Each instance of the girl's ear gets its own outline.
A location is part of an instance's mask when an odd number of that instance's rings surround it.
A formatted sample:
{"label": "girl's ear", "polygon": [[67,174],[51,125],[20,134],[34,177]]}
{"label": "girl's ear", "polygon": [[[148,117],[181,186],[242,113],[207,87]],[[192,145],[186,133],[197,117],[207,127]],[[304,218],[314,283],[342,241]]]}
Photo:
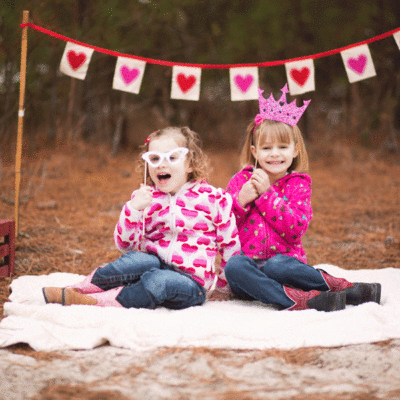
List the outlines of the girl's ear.
{"label": "girl's ear", "polygon": [[257,161],[257,151],[255,146],[253,145],[251,145],[250,149],[253,156]]}
{"label": "girl's ear", "polygon": [[189,160],[185,160],[186,166],[186,173],[188,173],[189,174],[193,172],[193,167],[191,166],[191,162]]}
{"label": "girl's ear", "polygon": [[295,145],[294,153],[293,154],[293,158],[296,158],[299,154],[299,146],[297,145]]}

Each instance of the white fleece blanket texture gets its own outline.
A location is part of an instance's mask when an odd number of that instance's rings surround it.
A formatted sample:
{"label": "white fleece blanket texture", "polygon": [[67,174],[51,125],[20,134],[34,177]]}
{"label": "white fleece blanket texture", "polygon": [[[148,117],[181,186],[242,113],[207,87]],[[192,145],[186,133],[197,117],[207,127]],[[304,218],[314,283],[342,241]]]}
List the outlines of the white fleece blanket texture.
{"label": "white fleece blanket texture", "polygon": [[289,349],[312,346],[330,347],[379,341],[400,337],[400,269],[389,268],[377,270],[344,270],[335,266],[323,264],[317,266],[336,276],[343,277],[351,281],[378,282],[382,284],[381,304],[367,303],[357,306],[347,306],[345,310],[327,313],[314,310],[296,311],[279,311],[256,302],[231,301],[225,302],[208,302],[202,306],[179,310],[160,308],[154,310],[140,309],[106,308],[85,305],[63,306],[56,304],[45,304],[41,289],[45,286],[57,286],[62,287],[79,282],[84,276],[66,273],[55,273],[48,275],[19,277],[11,283],[12,294],[4,305],[5,318],[0,322],[0,348],[19,343],[26,343],[36,350],[90,349],[108,342],[113,346],[145,351],[163,347],[198,347],[240,349],[266,349],[270,348]]}

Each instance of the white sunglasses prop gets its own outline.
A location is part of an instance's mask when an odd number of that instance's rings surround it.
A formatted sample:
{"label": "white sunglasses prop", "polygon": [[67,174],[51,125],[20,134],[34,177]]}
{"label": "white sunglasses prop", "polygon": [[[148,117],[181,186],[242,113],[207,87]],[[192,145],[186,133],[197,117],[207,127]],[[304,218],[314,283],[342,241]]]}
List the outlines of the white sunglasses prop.
{"label": "white sunglasses prop", "polygon": [[178,163],[186,156],[190,149],[182,147],[178,148],[174,149],[169,152],[165,153],[153,151],[150,151],[143,154],[142,157],[151,167],[157,167],[162,164],[165,158],[169,164],[173,165]]}

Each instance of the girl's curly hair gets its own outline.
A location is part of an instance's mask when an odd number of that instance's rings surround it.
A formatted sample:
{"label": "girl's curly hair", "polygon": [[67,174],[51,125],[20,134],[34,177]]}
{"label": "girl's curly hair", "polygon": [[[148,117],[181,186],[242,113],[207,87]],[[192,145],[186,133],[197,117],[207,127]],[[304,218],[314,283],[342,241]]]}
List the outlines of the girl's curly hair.
{"label": "girl's curly hair", "polygon": [[[189,165],[192,170],[188,177],[188,181],[196,181],[207,180],[209,175],[209,159],[203,151],[201,147],[201,141],[197,133],[186,127],[167,127],[151,133],[147,139],[144,145],[140,146],[141,152],[137,164],[136,171],[144,175],[145,162],[142,158],[142,155],[149,150],[149,145],[151,141],[165,135],[173,135],[177,143],[181,147],[185,147],[189,149],[188,157]],[[154,183],[148,173],[146,184],[149,185],[154,185]]]}

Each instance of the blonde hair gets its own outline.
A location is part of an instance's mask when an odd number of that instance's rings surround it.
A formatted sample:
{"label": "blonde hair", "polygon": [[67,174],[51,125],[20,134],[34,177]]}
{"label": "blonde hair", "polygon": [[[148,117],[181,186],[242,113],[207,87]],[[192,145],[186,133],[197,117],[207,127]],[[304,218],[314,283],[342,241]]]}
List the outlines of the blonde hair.
{"label": "blonde hair", "polygon": [[[208,158],[203,151],[201,147],[201,141],[197,133],[186,127],[167,127],[154,132],[149,136],[144,145],[140,146],[141,150],[136,170],[142,174],[142,177],[144,173],[145,163],[141,156],[146,152],[149,151],[149,145],[151,141],[166,135],[172,135],[179,146],[188,148],[189,152],[187,155],[187,159],[189,163],[189,167],[193,170],[188,174],[188,181],[199,181],[208,179],[209,171],[209,162]],[[149,185],[154,185],[154,183],[148,173],[146,184]]]}
{"label": "blonde hair", "polygon": [[272,142],[277,141],[284,143],[289,143],[294,142],[295,148],[298,152],[291,165],[288,170],[288,172],[297,171],[295,172],[304,173],[308,172],[308,157],[304,141],[300,129],[296,126],[293,127],[283,122],[272,120],[264,120],[260,125],[256,126],[253,120],[248,126],[244,146],[241,153],[240,159],[243,167],[250,164],[255,165],[256,161],[251,150],[251,146],[257,146],[260,142],[261,136],[272,141]]}

